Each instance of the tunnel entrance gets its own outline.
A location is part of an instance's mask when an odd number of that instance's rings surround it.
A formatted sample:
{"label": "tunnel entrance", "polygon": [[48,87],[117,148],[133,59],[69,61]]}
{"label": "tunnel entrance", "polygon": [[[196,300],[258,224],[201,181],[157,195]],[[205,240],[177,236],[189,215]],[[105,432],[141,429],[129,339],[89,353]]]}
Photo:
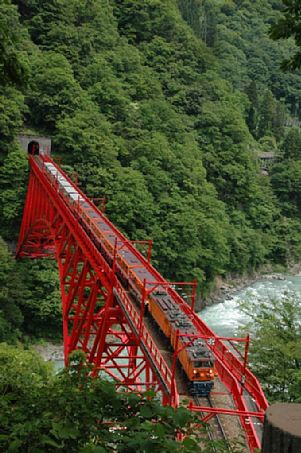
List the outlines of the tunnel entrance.
{"label": "tunnel entrance", "polygon": [[39,143],[36,141],[31,141],[30,143],[29,141],[28,148],[28,154],[35,155],[39,155]]}

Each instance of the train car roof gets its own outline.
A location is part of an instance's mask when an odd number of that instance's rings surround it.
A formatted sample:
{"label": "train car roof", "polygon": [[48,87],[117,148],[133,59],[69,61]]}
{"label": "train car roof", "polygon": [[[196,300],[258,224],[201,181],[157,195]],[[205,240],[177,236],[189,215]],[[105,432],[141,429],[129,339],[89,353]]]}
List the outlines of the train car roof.
{"label": "train car roof", "polygon": [[70,185],[71,186],[63,186],[64,190],[69,194],[74,193],[79,194],[79,193],[74,187]]}

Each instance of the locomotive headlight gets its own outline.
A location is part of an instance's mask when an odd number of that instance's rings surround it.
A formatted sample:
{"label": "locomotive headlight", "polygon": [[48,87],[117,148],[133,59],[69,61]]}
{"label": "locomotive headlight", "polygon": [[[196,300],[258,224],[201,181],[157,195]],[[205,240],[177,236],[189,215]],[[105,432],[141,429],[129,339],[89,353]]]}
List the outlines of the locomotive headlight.
{"label": "locomotive headlight", "polygon": [[197,370],[194,369],[193,372],[194,375],[197,374]]}

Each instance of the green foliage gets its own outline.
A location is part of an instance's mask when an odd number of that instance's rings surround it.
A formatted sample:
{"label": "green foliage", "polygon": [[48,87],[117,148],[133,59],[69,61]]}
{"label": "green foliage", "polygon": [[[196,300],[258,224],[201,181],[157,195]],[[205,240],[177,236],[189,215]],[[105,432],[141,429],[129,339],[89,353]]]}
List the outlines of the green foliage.
{"label": "green foliage", "polygon": [[32,38],[33,42],[46,51],[50,51],[63,56],[69,61],[76,74],[79,74],[84,67],[89,63],[92,56],[101,51],[110,48],[116,43],[118,36],[111,8],[109,4],[106,0],[85,0],[87,1],[74,0],[71,2],[67,0],[63,0],[59,2],[53,0],[43,4],[35,0],[21,0],[16,2],[18,5],[24,22],[27,26]]}
{"label": "green foliage", "polygon": [[[164,274],[171,275],[172,279],[180,278],[180,280],[189,277],[197,276],[199,282],[204,282],[208,278],[208,282],[212,281],[217,274],[223,273],[229,259],[229,247],[227,241],[227,237],[224,232],[224,228],[228,228],[227,219],[222,204],[214,203],[214,195],[207,187],[208,193],[201,196],[186,195],[182,198],[178,193],[178,200],[175,196],[162,198],[160,205],[160,210],[168,213],[162,218],[159,231],[154,228],[154,234],[158,239],[160,254],[160,265]],[[190,246],[186,250],[182,250],[181,244],[189,240]],[[179,259],[180,269],[175,269],[175,261]]]}
{"label": "green foliage", "polygon": [[154,216],[156,211],[156,207],[153,199],[147,188],[142,174],[136,170],[124,167],[115,173],[114,180],[110,186],[110,190],[113,195],[111,200],[110,192],[107,192],[108,196],[108,212],[113,221],[117,221],[121,228],[131,237],[142,237],[150,231]]}
{"label": "green foliage", "polygon": [[36,56],[38,58],[33,62],[34,66],[33,72],[34,76],[31,80],[31,85],[28,97],[28,102],[30,109],[30,116],[33,124],[38,125],[43,123],[45,127],[53,129],[57,121],[73,113],[76,109],[84,107],[85,101],[85,96],[79,85],[74,78],[72,69],[68,61],[63,55],[52,52],[45,52]]}
{"label": "green foliage", "polygon": [[[154,238],[154,262],[167,278],[189,280],[195,276],[204,283],[204,293],[219,274],[248,272],[257,268],[269,260],[283,256],[278,244],[295,243],[289,256],[296,257],[298,248],[291,235],[297,228],[299,212],[297,197],[298,182],[291,170],[284,175],[275,167],[272,180],[277,198],[273,194],[269,178],[262,179],[257,161],[257,150],[270,146],[288,148],[287,139],[282,146],[284,125],[288,114],[299,115],[300,75],[281,74],[278,65],[287,46],[278,46],[267,37],[269,25],[279,14],[279,2],[216,2],[189,0],[106,1],[102,0],[41,2],[36,0],[15,0],[21,19],[9,1],[3,2],[3,8],[7,8],[7,19],[15,24],[16,33],[4,27],[8,55],[17,55],[22,63],[29,57],[31,69],[25,95],[26,109],[22,94],[15,87],[23,85],[3,66],[6,76],[0,107],[1,146],[4,151],[0,201],[1,231],[6,238],[15,235],[23,201],[26,173],[24,159],[10,151],[13,138],[22,121],[24,112],[26,122],[38,129],[53,136],[54,151],[62,155],[64,163],[79,174],[80,187],[91,196],[107,196],[109,217],[132,239]],[[42,295],[29,287],[27,320],[31,315],[39,331],[47,318],[54,328],[57,310],[52,320],[49,312],[52,296],[41,301]],[[286,238],[281,225],[287,220],[281,215],[290,216],[290,225],[294,225]],[[10,178],[13,171],[17,176],[17,184],[11,185]],[[294,186],[292,191],[282,194],[285,184]],[[297,196],[292,201],[287,199],[293,191]],[[57,301],[56,290],[52,287],[53,301]],[[32,267],[32,272],[50,272]],[[279,230],[284,233],[278,241],[276,235]],[[24,70],[24,83],[28,79]]]}
{"label": "green foliage", "polygon": [[24,103],[24,98],[22,94],[15,89],[11,87],[1,87],[0,104],[0,142],[1,146],[0,155],[0,163],[3,163],[4,156],[9,150],[12,146],[13,140],[16,134],[21,127],[23,120]]}
{"label": "green foliage", "polygon": [[290,266],[299,260],[301,251],[301,227],[300,222],[297,218],[281,217],[275,222],[274,227],[275,243],[272,250],[273,256],[272,255],[273,260],[284,266]]}
{"label": "green foliage", "polygon": [[[95,107],[81,111],[77,110],[71,115],[59,121],[57,124],[58,133],[56,135],[56,143],[60,144],[60,149],[67,154],[67,159],[80,165],[91,163],[95,166],[107,168],[114,162],[116,155],[116,142],[112,136],[110,125],[103,115],[100,114]],[[84,171],[83,176],[85,177]]]}
{"label": "green foliage", "polygon": [[9,152],[4,159],[3,165],[0,168],[0,213],[1,221],[0,232],[5,238],[9,239],[18,232],[21,215],[23,211],[27,180],[28,166],[26,154],[18,149],[16,149]]}
{"label": "green foliage", "polygon": [[129,41],[138,44],[144,41],[151,41],[155,35],[159,35],[163,36],[167,39],[171,37],[174,30],[174,19],[171,13],[172,2],[166,2],[164,3],[159,0],[138,0],[134,2],[126,0],[115,0],[115,12],[118,22],[118,28],[122,34],[126,35]]}
{"label": "green foliage", "polygon": [[24,319],[23,329],[24,333],[33,337],[45,336],[57,338],[60,334],[62,329],[62,320],[61,297],[57,267],[57,265],[55,261],[45,259],[40,261],[24,260],[17,263],[18,267],[19,277],[23,285],[23,291],[22,298],[20,305]]}
{"label": "green foliage", "polygon": [[23,96],[19,90],[25,87],[29,77],[29,69],[28,58],[26,50],[26,45],[29,39],[26,29],[21,26],[16,7],[8,0],[0,0],[0,86],[1,90],[0,101],[0,163],[2,163],[5,154],[10,148],[17,130],[21,127],[22,123],[24,108],[24,100]]}
{"label": "green foliage", "polygon": [[[181,451],[192,452],[200,448],[198,444],[200,431],[195,429],[194,425],[198,420],[192,413],[183,408],[175,410],[169,407],[162,407],[154,398],[153,392],[149,391],[141,395],[126,393],[116,393],[115,384],[89,376],[90,367],[86,364],[84,354],[76,350],[71,356],[69,367],[56,376],[51,376],[39,358],[29,351],[24,351],[0,344],[0,391],[2,395],[0,405],[0,420],[1,428],[0,447],[2,451],[51,451],[88,452],[115,451],[121,452],[152,451],[177,452]],[[176,441],[176,434],[179,430],[190,436],[183,445]],[[202,438],[202,451],[207,452],[212,451],[213,446],[208,439]],[[218,451],[222,452],[225,445],[220,444]]]}
{"label": "green foliage", "polygon": [[260,115],[258,127],[258,137],[262,137],[266,135],[272,134],[273,120],[275,108],[275,102],[272,94],[269,90],[263,96],[260,108]]}
{"label": "green foliage", "polygon": [[215,43],[217,30],[217,22],[216,17],[218,9],[214,3],[206,0],[201,2],[197,2],[193,0],[178,0],[179,7],[182,13],[185,20],[190,24],[192,28],[195,32],[207,45],[212,47]]}
{"label": "green foliage", "polygon": [[301,359],[301,308],[299,296],[295,295],[288,295],[280,300],[273,300],[257,302],[247,301],[243,304],[243,308],[247,314],[251,316],[252,322],[246,327],[253,332],[252,341],[252,346],[250,358],[250,365],[256,375],[260,379],[264,390],[270,402],[278,401],[301,402],[301,373],[300,369]]}
{"label": "green foliage", "polygon": [[299,129],[295,128],[291,128],[288,132],[281,146],[278,162],[272,167],[271,179],[275,192],[281,203],[281,207],[285,215],[291,217],[296,217],[300,218],[301,212],[300,186],[301,182],[301,156],[300,152],[301,136]]}
{"label": "green foliage", "polygon": [[[262,98],[267,88],[271,90],[274,97],[285,102],[293,115],[299,115],[300,83],[300,73],[283,73],[280,68],[281,61],[296,49],[291,42],[283,43],[275,43],[270,39],[269,34],[271,24],[275,23],[280,16],[279,11],[283,6],[281,1],[265,0],[258,2],[251,1],[235,2],[230,0],[226,2],[215,2],[192,0],[177,0],[184,17],[190,24],[196,34],[204,39],[207,31],[214,33],[213,49],[218,58],[220,66],[220,71],[224,78],[232,82],[233,86],[244,91],[252,82],[256,83],[259,97]],[[206,21],[206,15],[214,15],[214,22]],[[288,0],[288,4],[295,3]]]}
{"label": "green foliage", "polygon": [[282,159],[286,159],[301,160],[301,132],[299,128],[291,128],[286,135],[284,140],[281,146],[281,149]]}
{"label": "green foliage", "polygon": [[300,196],[301,184],[301,160],[288,160],[274,165],[272,172],[272,181],[275,192],[281,201],[282,208],[285,215],[291,216],[293,217],[297,215],[300,216],[301,212],[301,200]]}
{"label": "green foliage", "polygon": [[0,5],[0,80],[1,85],[15,85],[20,86],[25,85],[29,70],[27,56],[24,50],[22,41],[27,38],[26,30],[20,26],[17,8],[8,0],[1,0]]}
{"label": "green foliage", "polygon": [[19,305],[20,301],[19,299],[22,292],[22,287],[16,273],[16,267],[12,257],[9,252],[6,245],[0,236],[0,341],[15,342],[21,333],[20,330],[23,320],[23,316]]}
{"label": "green foliage", "polygon": [[297,48],[292,56],[284,61],[283,66],[286,68],[291,68],[293,69],[300,68],[301,64],[301,53],[300,49],[301,45],[300,19],[301,7],[296,1],[292,0],[283,0],[284,8],[282,12],[282,16],[278,19],[277,23],[272,26],[271,33],[272,38],[277,39],[286,38],[294,38]]}
{"label": "green foliage", "polygon": [[48,337],[59,338],[61,331],[62,318],[61,309],[61,298],[56,263],[50,260],[36,261],[20,261],[16,262],[13,258],[2,238],[0,238],[0,342],[5,341],[9,343],[13,343],[27,335],[31,337]]}

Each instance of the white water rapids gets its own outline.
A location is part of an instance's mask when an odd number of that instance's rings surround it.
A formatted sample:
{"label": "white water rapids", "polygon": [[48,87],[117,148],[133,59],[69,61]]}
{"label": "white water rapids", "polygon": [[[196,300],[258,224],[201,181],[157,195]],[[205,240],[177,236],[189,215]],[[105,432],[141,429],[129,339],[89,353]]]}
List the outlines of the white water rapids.
{"label": "white water rapids", "polygon": [[[301,299],[301,276],[282,276],[282,280],[272,279],[263,279],[252,284],[244,289],[239,291],[232,296],[225,299],[224,301],[207,307],[198,314],[218,336],[231,336],[229,337],[241,336],[239,331],[248,321],[248,317],[240,310],[239,305],[241,301],[252,300],[259,304],[261,301],[273,298],[278,299],[288,294],[296,294]],[[46,351],[43,355],[46,360],[50,360],[54,362],[55,370],[59,370],[65,365],[61,357],[63,353],[62,346],[57,347],[58,353],[51,354],[47,349],[50,347],[46,345]]]}
{"label": "white water rapids", "polygon": [[301,276],[283,276],[281,280],[275,279],[260,280],[242,290],[239,291],[224,301],[207,307],[198,314],[208,326],[219,336],[228,336],[233,337],[239,335],[239,329],[248,323],[248,316],[242,312],[240,308],[240,302],[251,300],[259,304],[262,301],[266,301],[272,299],[279,299],[290,294],[294,294],[301,298]]}

